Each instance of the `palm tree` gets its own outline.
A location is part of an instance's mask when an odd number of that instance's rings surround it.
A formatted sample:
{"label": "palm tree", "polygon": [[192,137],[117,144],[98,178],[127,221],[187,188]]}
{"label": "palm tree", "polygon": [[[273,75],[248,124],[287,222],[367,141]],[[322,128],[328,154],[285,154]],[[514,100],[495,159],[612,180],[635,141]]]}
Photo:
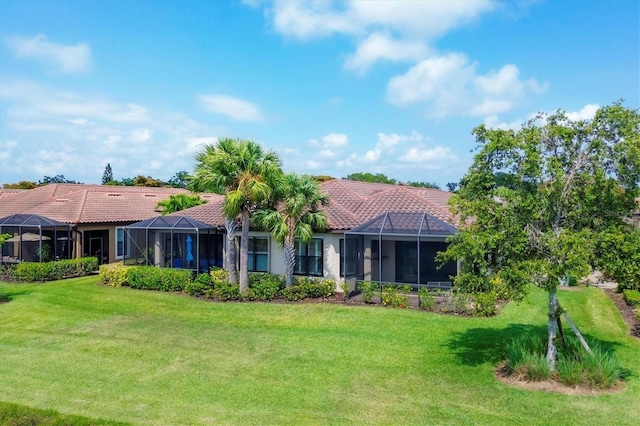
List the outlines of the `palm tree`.
{"label": "palm tree", "polygon": [[[246,292],[248,285],[248,238],[251,214],[259,204],[269,199],[272,193],[272,186],[277,186],[282,175],[280,158],[273,151],[265,152],[260,145],[253,141],[227,138],[219,140],[215,145],[206,145],[204,149],[196,155],[196,163],[195,174],[192,184],[199,189],[210,188],[222,188],[226,190],[223,212],[226,219],[228,238],[235,236],[235,221],[239,218],[241,229],[240,262],[240,291]],[[227,248],[227,263],[231,282],[235,283],[235,241],[231,240]]]}
{"label": "palm tree", "polygon": [[201,199],[199,195],[177,194],[169,195],[169,199],[161,200],[156,204],[156,208],[162,208],[161,215],[165,215],[183,210],[200,205],[207,201]]}
{"label": "palm tree", "polygon": [[299,237],[301,242],[307,242],[311,240],[314,230],[324,230],[327,224],[325,213],[317,210],[322,205],[327,205],[329,201],[327,195],[321,192],[317,182],[312,176],[289,173],[284,176],[282,183],[275,190],[274,199],[275,203],[273,208],[264,208],[257,211],[254,216],[254,223],[267,229],[271,232],[274,238],[284,250],[284,264],[287,288],[293,284],[293,273],[296,261],[295,248],[295,238]]}

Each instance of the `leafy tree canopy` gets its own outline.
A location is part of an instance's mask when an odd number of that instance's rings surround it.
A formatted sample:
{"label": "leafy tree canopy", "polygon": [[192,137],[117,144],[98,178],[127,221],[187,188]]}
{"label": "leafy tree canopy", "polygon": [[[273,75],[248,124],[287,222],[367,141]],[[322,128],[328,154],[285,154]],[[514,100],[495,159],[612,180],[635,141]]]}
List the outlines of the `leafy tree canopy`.
{"label": "leafy tree canopy", "polygon": [[183,170],[178,172],[172,177],[167,182],[168,185],[175,188],[182,188],[186,189],[188,187],[189,181],[191,177],[187,172]]}
{"label": "leafy tree canopy", "polygon": [[416,187],[428,188],[435,189],[440,189],[439,185],[437,183],[433,182],[420,182],[408,181],[404,183],[404,185]]}
{"label": "leafy tree canopy", "polygon": [[417,187],[430,188],[439,189],[439,184],[432,182],[426,182],[412,181],[402,182],[396,179],[387,177],[386,175],[378,173],[379,174],[374,174],[366,172],[357,172],[359,173],[348,174],[344,179],[367,182],[388,184],[397,185],[395,184]]}
{"label": "leafy tree canopy", "polygon": [[383,174],[374,174],[366,172],[360,172],[356,173],[350,174],[345,177],[345,179],[357,181],[370,182],[375,183],[394,184],[398,183],[396,179],[390,178]]}
{"label": "leafy tree canopy", "polygon": [[170,195],[168,199],[162,200],[157,203],[156,207],[161,209],[161,215],[165,215],[176,212],[180,211],[206,203],[206,200],[201,199],[199,195],[179,194],[173,194],[175,195]]}
{"label": "leafy tree canopy", "polygon": [[[460,231],[452,240],[441,260],[464,259],[462,272],[455,279],[455,285],[470,291],[490,291],[498,285],[506,287],[512,297],[523,298],[530,282],[548,289],[550,296],[550,324],[558,319],[561,312],[555,296],[555,287],[569,276],[583,277],[598,263],[593,255],[598,243],[606,235],[619,233],[623,226],[623,219],[634,211],[640,183],[640,116],[636,110],[627,109],[619,102],[599,110],[592,120],[571,121],[562,110],[550,115],[542,114],[526,123],[519,131],[494,129],[482,125],[472,130],[478,142],[477,152],[469,170],[462,180],[459,192],[451,198],[452,209],[461,219]],[[552,365],[555,358],[551,324],[548,360]]]}
{"label": "leafy tree canopy", "polygon": [[102,179],[102,184],[105,185],[113,181],[113,172],[109,162],[105,168]]}
{"label": "leafy tree canopy", "polygon": [[48,176],[44,176],[43,179],[38,182],[37,186],[43,186],[48,184],[59,183],[80,184],[81,184],[81,182],[77,182],[73,180],[70,180],[66,179],[64,175],[57,175],[52,177]]}
{"label": "leafy tree canopy", "polygon": [[28,181],[20,181],[16,183],[3,184],[3,188],[6,189],[32,189],[37,187],[38,186],[36,182]]}
{"label": "leafy tree canopy", "polygon": [[148,176],[138,175],[133,180],[133,186],[154,187],[160,187],[164,186],[164,182],[162,180],[151,178],[153,177]]}

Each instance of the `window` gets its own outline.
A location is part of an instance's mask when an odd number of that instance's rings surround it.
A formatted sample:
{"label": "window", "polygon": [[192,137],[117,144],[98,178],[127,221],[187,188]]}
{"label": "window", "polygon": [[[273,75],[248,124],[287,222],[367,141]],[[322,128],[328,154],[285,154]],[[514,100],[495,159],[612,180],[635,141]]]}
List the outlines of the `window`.
{"label": "window", "polygon": [[304,275],[321,276],[323,275],[323,239],[315,238],[306,243],[302,243],[297,238],[295,243],[296,263],[294,269],[294,274]]}
{"label": "window", "polygon": [[[347,238],[347,247],[345,251],[345,240],[343,239],[340,240],[340,275],[343,276],[345,275],[345,262],[346,264],[346,273],[347,277],[352,277],[356,275],[357,273],[358,246],[359,240],[354,238]],[[346,255],[346,263],[345,260],[345,253]]]}
{"label": "window", "polygon": [[116,259],[123,259],[124,257],[128,257],[129,251],[129,242],[127,238],[123,227],[116,227]]}
{"label": "window", "polygon": [[249,237],[248,243],[249,247],[248,252],[248,271],[255,272],[269,272],[269,257],[268,255],[269,239],[264,237]]}

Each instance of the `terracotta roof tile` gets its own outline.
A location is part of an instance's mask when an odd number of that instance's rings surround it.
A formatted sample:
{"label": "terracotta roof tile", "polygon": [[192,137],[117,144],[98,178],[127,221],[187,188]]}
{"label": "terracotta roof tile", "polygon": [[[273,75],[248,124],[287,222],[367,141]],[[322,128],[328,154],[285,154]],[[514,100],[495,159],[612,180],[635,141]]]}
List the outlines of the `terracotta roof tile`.
{"label": "terracotta roof tile", "polygon": [[225,228],[225,221],[223,213],[224,196],[215,194],[207,194],[206,196],[202,196],[202,198],[207,200],[207,203],[178,212],[173,214],[185,216],[215,227]]}
{"label": "terracotta roof tile", "polygon": [[[159,214],[155,209],[157,202],[173,194],[190,192],[183,189],[69,184],[53,184],[19,192],[0,190],[0,217],[21,213],[33,213],[63,222],[83,224],[98,223],[130,223],[144,220]],[[387,212],[409,212],[428,213],[450,224],[455,224],[448,209],[447,202],[451,194],[440,190],[335,179],[321,184],[320,189],[330,197],[329,205],[324,207],[330,232],[350,229]],[[222,211],[224,197],[216,194],[200,194],[209,203],[177,213],[217,227],[224,227],[224,217]]]}
{"label": "terracotta roof tile", "polygon": [[171,195],[181,193],[190,194],[188,190],[177,188],[161,188],[95,185],[71,184],[52,184],[10,195],[0,192],[0,218],[18,213],[30,213],[39,215],[63,222],[81,224],[135,222],[159,215],[155,207],[158,201],[166,199]]}
{"label": "terracotta roof tile", "polygon": [[440,190],[397,185],[382,184],[335,179],[321,184],[319,188],[330,197],[329,207],[325,209],[330,227],[334,230],[342,230],[354,227],[387,212],[409,212],[428,213],[450,224],[455,223],[446,204],[452,194]]}

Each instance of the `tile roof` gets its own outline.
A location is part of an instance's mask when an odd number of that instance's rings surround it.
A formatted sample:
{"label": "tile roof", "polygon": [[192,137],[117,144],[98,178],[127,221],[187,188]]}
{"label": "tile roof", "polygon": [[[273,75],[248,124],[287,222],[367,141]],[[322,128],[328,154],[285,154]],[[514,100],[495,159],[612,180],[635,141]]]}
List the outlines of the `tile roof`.
{"label": "tile roof", "polygon": [[0,191],[0,218],[18,213],[28,213],[40,215],[63,222],[78,224],[135,222],[159,215],[155,207],[157,202],[167,198],[171,195],[181,193],[190,194],[188,190],[177,188],[167,188],[74,184],[52,184],[28,190],[19,192],[10,192]]}
{"label": "tile roof", "polygon": [[213,194],[208,194],[207,197],[203,196],[201,197],[207,200],[207,203],[178,212],[177,212],[172,215],[178,215],[185,216],[215,227],[225,228],[225,221],[223,213],[224,196]]}
{"label": "tile roof", "polygon": [[[0,190],[0,218],[18,213],[36,214],[67,223],[83,224],[102,223],[133,223],[159,215],[155,208],[157,202],[177,193],[190,193],[185,189],[71,184],[51,184],[26,191],[14,191]],[[427,213],[450,224],[456,224],[448,209],[447,202],[451,194],[442,190],[334,179],[320,184],[320,189],[330,197],[330,203],[322,209],[326,212],[330,232],[351,229],[387,212],[404,212]],[[216,227],[224,227],[224,217],[222,211],[224,197],[216,194],[200,194],[208,203],[176,213]]]}
{"label": "tile roof", "polygon": [[[329,196],[329,205],[321,209],[326,213],[329,231],[339,231],[351,229],[386,212],[403,212],[428,213],[450,224],[454,223],[448,209],[447,202],[451,194],[441,190],[355,181],[334,179],[320,184],[320,190]],[[175,214],[189,217],[217,227],[224,227],[224,217],[222,211],[224,199],[221,195],[218,200],[207,204],[184,210]]]}
{"label": "tile roof", "polygon": [[343,230],[350,229],[387,212],[406,212],[427,213],[450,224],[456,223],[449,211],[447,203],[452,193],[441,190],[398,185],[392,185],[335,179],[321,184],[319,188],[330,197],[330,203],[326,211],[330,230]]}

